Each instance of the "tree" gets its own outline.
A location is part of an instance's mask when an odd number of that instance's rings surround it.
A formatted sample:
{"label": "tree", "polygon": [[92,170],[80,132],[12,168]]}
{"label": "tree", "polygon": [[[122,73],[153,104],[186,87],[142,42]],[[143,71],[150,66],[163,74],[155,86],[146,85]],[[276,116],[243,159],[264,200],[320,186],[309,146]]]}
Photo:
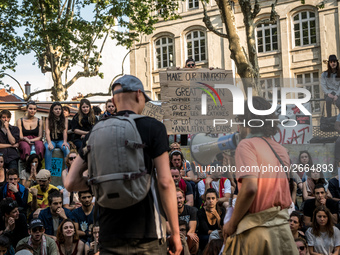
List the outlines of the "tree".
{"label": "tree", "polygon": [[[206,5],[210,0],[201,0],[204,7],[204,16],[203,21],[208,29],[217,35],[224,38],[228,39],[229,43],[229,49],[231,53],[231,59],[233,59],[237,68],[237,72],[242,80],[244,89],[246,92],[248,87],[254,88],[253,93],[256,95],[261,95],[261,89],[258,80],[260,76],[259,74],[258,57],[256,47],[255,30],[256,26],[254,21],[261,9],[258,0],[253,1],[249,0],[238,0],[242,12],[246,35],[247,51],[245,49],[241,44],[236,25],[233,9],[233,2],[230,0],[216,0],[216,2],[221,14],[221,19],[227,33],[221,33],[213,26],[207,13]],[[278,16],[275,9],[278,0],[274,0],[271,6],[271,13],[270,18],[261,22],[261,23],[272,24],[276,24]],[[321,2],[315,7],[320,8],[324,8],[324,2]],[[303,5],[305,0],[300,0]]]}
{"label": "tree", "polygon": [[[1,22],[0,30],[6,37],[1,36],[0,47],[0,63],[2,72],[7,69],[15,70],[16,63],[15,59],[18,54],[26,54],[34,51],[36,61],[42,73],[50,72],[53,80],[54,87],[34,92],[29,95],[24,94],[24,99],[27,100],[38,93],[51,91],[51,100],[56,101],[62,101],[67,99],[67,89],[76,83],[79,78],[83,77],[104,76],[100,71],[100,61],[103,48],[108,38],[116,39],[118,43],[129,48],[136,39],[142,34],[150,34],[153,30],[153,25],[157,22],[159,17],[167,19],[179,17],[175,14],[179,2],[162,0],[42,0],[0,0]],[[69,81],[66,73],[75,65],[82,65],[82,70],[77,72]],[[158,10],[163,10],[159,14]],[[24,33],[20,34],[23,29]]]}

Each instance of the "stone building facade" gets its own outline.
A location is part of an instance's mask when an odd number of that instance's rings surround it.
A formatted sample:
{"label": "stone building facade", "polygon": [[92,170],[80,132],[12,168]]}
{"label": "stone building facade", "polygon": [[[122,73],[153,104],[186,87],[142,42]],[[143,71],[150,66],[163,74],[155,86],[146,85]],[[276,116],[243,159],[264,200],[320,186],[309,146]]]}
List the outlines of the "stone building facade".
{"label": "stone building facade", "polygon": [[[261,77],[267,79],[261,83],[263,96],[270,98],[272,86],[299,87],[307,88],[311,91],[312,97],[316,99],[323,98],[320,82],[321,73],[327,69],[327,60],[330,53],[339,56],[339,17],[338,12],[340,2],[333,0],[326,2],[323,10],[315,7],[321,1],[315,0],[306,0],[303,6],[300,1],[278,1],[276,8],[279,17],[275,25],[257,25],[256,32],[256,38],[259,64]],[[230,58],[228,40],[222,38],[207,30],[202,20],[203,16],[203,8],[200,0],[188,0],[180,2],[179,12],[183,19],[158,22],[152,35],[142,37],[140,43],[134,45],[135,49],[130,56],[130,72],[141,79],[148,94],[155,100],[160,99],[159,71],[163,70],[169,67],[184,67],[186,58],[193,57],[196,61],[196,65],[200,67],[208,67],[221,68],[235,71],[235,66]],[[215,1],[210,1],[207,7],[209,15],[214,26],[221,32],[225,30],[222,25],[218,8]],[[237,27],[242,43],[246,49],[245,36],[245,29],[243,23],[243,16],[237,1],[234,7]],[[260,1],[261,11],[257,17],[256,22],[269,18],[270,14],[272,1]],[[313,114],[320,115],[322,108],[320,102],[312,102]]]}

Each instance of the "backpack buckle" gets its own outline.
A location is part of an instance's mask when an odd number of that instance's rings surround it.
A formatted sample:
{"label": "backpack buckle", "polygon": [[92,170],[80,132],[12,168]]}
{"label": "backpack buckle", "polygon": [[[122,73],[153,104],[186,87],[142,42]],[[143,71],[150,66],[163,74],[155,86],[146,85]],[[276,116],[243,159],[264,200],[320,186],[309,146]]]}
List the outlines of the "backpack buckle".
{"label": "backpack buckle", "polygon": [[128,174],[124,174],[123,177],[124,180],[135,180],[139,178],[140,176],[140,174],[136,173],[130,173]]}
{"label": "backpack buckle", "polygon": [[87,181],[89,185],[93,185],[97,183],[97,181],[93,178],[89,179],[87,180],[89,181]]}

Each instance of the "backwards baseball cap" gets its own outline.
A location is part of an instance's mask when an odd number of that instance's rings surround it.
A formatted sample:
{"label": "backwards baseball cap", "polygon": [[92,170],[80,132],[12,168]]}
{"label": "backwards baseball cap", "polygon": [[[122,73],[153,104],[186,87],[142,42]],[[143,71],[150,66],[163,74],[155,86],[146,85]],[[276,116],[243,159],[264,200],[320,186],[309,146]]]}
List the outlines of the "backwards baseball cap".
{"label": "backwards baseball cap", "polygon": [[[113,95],[120,93],[129,92],[134,92],[139,90],[144,94],[145,98],[145,102],[151,101],[151,98],[146,95],[142,82],[136,77],[132,75],[124,75],[124,76],[116,80],[112,86]],[[119,84],[121,85],[121,89],[114,91],[113,91],[115,86],[117,85]]]}
{"label": "backwards baseball cap", "polygon": [[48,180],[51,176],[51,175],[50,171],[45,169],[41,169],[36,176],[36,180],[40,180],[44,181]]}
{"label": "backwards baseball cap", "polygon": [[29,226],[29,229],[32,229],[38,227],[44,227],[44,225],[42,221],[38,218],[34,219],[32,219]]}
{"label": "backwards baseball cap", "polygon": [[335,56],[337,55],[330,55],[328,61],[328,62],[333,61],[338,61],[337,57]]}

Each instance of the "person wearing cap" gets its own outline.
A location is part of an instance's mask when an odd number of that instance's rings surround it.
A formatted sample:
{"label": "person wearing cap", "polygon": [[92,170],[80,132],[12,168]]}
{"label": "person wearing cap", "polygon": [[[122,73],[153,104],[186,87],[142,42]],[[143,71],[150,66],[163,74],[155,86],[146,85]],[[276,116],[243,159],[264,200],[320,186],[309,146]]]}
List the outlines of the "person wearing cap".
{"label": "person wearing cap", "polygon": [[18,242],[17,247],[24,244],[29,244],[34,250],[33,255],[58,255],[57,248],[55,241],[51,238],[45,235],[44,236],[45,230],[44,225],[42,221],[39,219],[32,219],[29,225],[29,231],[28,229],[29,236],[22,239]]}
{"label": "person wearing cap", "polygon": [[49,206],[48,199],[48,193],[51,189],[55,189],[58,190],[58,188],[51,184],[50,185],[51,179],[51,172],[45,169],[41,169],[37,175],[36,174],[36,179],[38,183],[38,185],[33,186],[29,189],[28,204],[31,208],[32,212],[33,212],[39,208],[45,208]]}
{"label": "person wearing cap", "polygon": [[[158,186],[158,190],[156,190],[153,184],[145,199],[135,205],[123,209],[115,210],[99,206],[99,220],[100,230],[99,241],[101,245],[100,253],[103,255],[110,254],[130,254],[128,250],[133,249],[135,253],[152,254],[166,254],[165,217],[164,213],[159,214],[155,212],[165,212],[168,221],[172,230],[171,239],[174,244],[174,250],[169,253],[179,255],[182,249],[179,232],[176,192],[174,182],[170,174],[168,153],[169,145],[165,125],[153,118],[147,117],[135,120],[136,126],[141,137],[142,142],[147,146],[143,147],[146,168],[150,174],[153,169],[152,165],[154,164],[157,174],[157,179],[153,179]],[[141,114],[146,102],[151,100],[145,93],[142,82],[136,77],[131,75],[125,75],[114,82],[112,87],[113,95],[112,101],[117,110],[117,116],[122,116],[126,114]],[[82,175],[87,168],[87,164],[85,160],[84,151],[80,149],[80,153],[72,165],[69,173],[64,184],[69,191],[88,190],[87,177]],[[159,204],[152,194],[159,193],[160,200]]]}
{"label": "person wearing cap", "polygon": [[48,197],[49,207],[46,208],[40,211],[38,218],[43,222],[45,229],[45,234],[52,238],[52,239],[56,240],[56,238],[58,227],[64,219],[69,219],[73,220],[73,216],[70,210],[66,209],[67,208],[62,207],[63,203],[62,198],[62,194],[57,190],[53,189],[49,191]]}
{"label": "person wearing cap", "polygon": [[328,61],[327,68],[328,66],[327,71],[323,72],[321,76],[321,86],[325,96],[327,117],[331,117],[332,115],[332,111],[331,107],[333,103],[340,109],[340,74],[339,63],[337,58],[336,55],[330,55]]}
{"label": "person wearing cap", "polygon": [[7,183],[3,186],[0,189],[0,198],[3,199],[7,197],[11,197],[12,199],[18,203],[19,208],[20,212],[26,214],[27,212],[28,190],[26,187],[19,183],[19,175],[17,170],[15,169],[9,169],[6,174]]}

